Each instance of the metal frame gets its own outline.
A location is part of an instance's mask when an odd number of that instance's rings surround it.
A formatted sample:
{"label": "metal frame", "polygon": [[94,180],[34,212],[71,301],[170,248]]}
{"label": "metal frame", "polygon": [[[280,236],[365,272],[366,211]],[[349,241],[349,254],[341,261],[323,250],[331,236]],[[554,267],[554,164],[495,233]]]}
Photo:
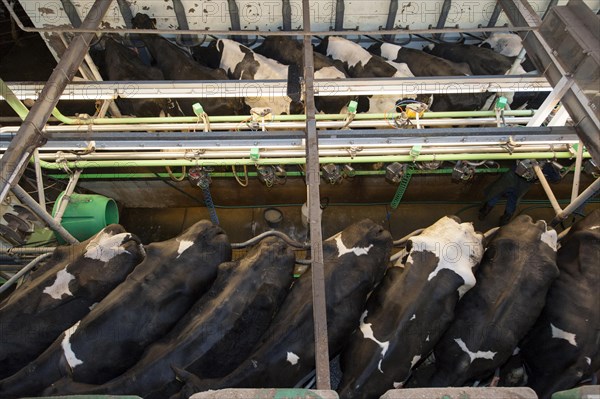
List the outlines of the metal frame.
{"label": "metal frame", "polygon": [[[314,71],[311,38],[316,35],[324,36],[328,35],[355,36],[357,31],[311,31],[309,0],[303,0],[303,31],[247,31],[243,30],[211,31],[211,35],[222,36],[276,35],[293,36],[303,35],[304,49],[304,70],[306,111],[305,140],[307,171],[307,191],[311,240],[316,367],[317,371],[317,389],[330,389],[329,378],[324,270],[322,243],[321,218],[319,210],[319,140],[315,115],[314,95],[329,95],[319,86],[321,82],[314,82]],[[53,100],[45,102],[38,101],[19,130],[17,137],[11,143],[2,159],[0,200],[4,199],[10,186],[16,184],[25,165],[34,149],[40,146],[48,137],[44,127],[51,112],[77,67],[82,61],[91,39],[96,33],[173,34],[173,30],[98,29],[99,23],[112,1],[108,0],[97,0],[80,28],[29,28],[24,26],[6,0],[2,1],[21,29],[28,32],[68,32],[80,34],[69,46],[57,68],[40,94],[40,98],[49,98]],[[537,31],[541,21],[525,0],[498,0],[514,26],[509,30],[521,32],[525,39],[524,44],[529,53],[538,56],[533,60],[550,59],[554,65],[544,73],[554,85],[565,75],[558,65],[554,56]],[[405,93],[410,80],[393,81],[396,85],[390,85],[390,80],[386,78],[385,83],[372,81],[350,83],[334,82],[350,94],[364,94],[382,90],[387,94]],[[410,30],[392,29],[364,31],[359,34],[372,35],[468,33],[491,32],[506,32],[507,27],[488,27],[466,29],[455,28]],[[568,92],[564,102],[571,115],[582,121],[577,128],[585,132],[593,132],[596,115],[589,116],[589,110],[577,105],[585,96],[572,88]],[[579,196],[577,200],[556,216],[555,222],[577,206],[578,201],[589,198],[600,186],[600,178]],[[494,87],[489,87],[490,83],[505,82],[504,78],[493,77],[493,81],[484,82],[489,86],[472,92],[494,91]],[[205,35],[206,30],[178,30],[176,34]],[[15,186],[14,190],[17,195],[27,200],[20,187]],[[105,93],[107,99],[115,97],[114,87],[110,93]],[[172,87],[165,96],[173,96],[176,87]],[[434,81],[418,77],[413,83],[427,81]],[[421,92],[432,93],[433,88],[427,87]],[[496,86],[498,91],[510,91],[505,87]],[[380,134],[398,135],[398,130]],[[477,79],[468,79],[462,83],[471,84]],[[507,134],[507,144],[510,144],[510,134]],[[223,91],[230,84],[223,83]],[[435,133],[428,129],[423,134]],[[161,94],[154,90],[155,97]],[[32,204],[39,206],[30,197]],[[26,95],[36,96],[37,92]],[[443,79],[445,85],[449,79]],[[579,118],[582,114],[588,118]],[[156,88],[156,81],[151,84]]]}

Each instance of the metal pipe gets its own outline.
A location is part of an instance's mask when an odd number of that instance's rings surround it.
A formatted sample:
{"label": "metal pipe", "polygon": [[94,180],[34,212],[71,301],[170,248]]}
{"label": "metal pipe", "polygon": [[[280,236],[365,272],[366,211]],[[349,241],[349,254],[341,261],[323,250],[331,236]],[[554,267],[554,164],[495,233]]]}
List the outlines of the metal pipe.
{"label": "metal pipe", "polygon": [[344,30],[345,5],[345,4],[344,0],[336,0],[335,22],[335,26],[334,27],[335,31],[340,32]]}
{"label": "metal pipe", "polygon": [[292,11],[291,7],[290,0],[282,0],[282,30],[285,31],[291,31],[292,29]]}
{"label": "metal pipe", "polygon": [[43,177],[40,162],[39,150],[35,148],[33,156],[35,172],[38,195],[38,201],[41,207],[45,208],[46,204],[45,197],[45,192],[44,188]]}
{"label": "metal pipe", "polygon": [[[40,28],[26,27],[18,17],[14,10],[7,0],[1,0],[9,11],[10,15],[17,23],[20,29],[26,32],[48,32],[53,33],[60,32],[83,33],[94,33],[143,34],[181,34],[202,35],[206,34],[206,29],[196,29],[176,31],[169,29],[126,29],[104,28],[100,29],[96,28],[60,28],[56,27]],[[360,34],[365,35],[408,34],[463,33],[494,32],[526,32],[535,30],[537,27],[527,26],[513,26],[511,27],[494,27],[460,28],[428,29],[422,29],[404,30],[400,29],[382,30],[373,30],[361,31]],[[349,36],[356,35],[356,31],[291,31],[287,32],[283,31],[263,31],[233,30],[215,30],[210,32],[211,35],[220,36],[228,36],[232,35],[245,36],[296,36],[300,35],[313,36]]]}
{"label": "metal pipe", "polygon": [[304,38],[303,39],[303,55],[304,99],[306,118],[306,155],[305,159],[306,167],[308,218],[311,247],[312,300],[315,344],[314,348],[315,358],[317,389],[322,390],[331,390],[330,373],[326,297],[325,280],[320,201],[320,188],[319,142],[317,132],[316,113],[314,93],[314,60],[313,49],[310,36],[305,34],[311,30],[310,0],[302,0]]}
{"label": "metal pipe", "polygon": [[543,188],[546,193],[551,204],[554,210],[557,215],[561,213],[562,209],[558,203],[558,202],[545,176],[538,163],[534,163],[533,168]]}
{"label": "metal pipe", "polygon": [[[528,153],[510,154],[506,153],[456,154],[443,154],[419,155],[415,157],[411,155],[373,156],[338,156],[321,157],[317,160],[322,164],[327,163],[341,164],[348,163],[408,162],[456,161],[461,160],[469,161],[492,160],[543,159],[555,158],[560,159],[569,159],[573,155],[569,152],[534,152]],[[261,158],[257,160],[246,158],[216,159],[197,159],[193,158],[172,160],[155,160],[97,161],[82,161],[66,162],[67,167],[74,169],[103,168],[122,168],[178,166],[229,166],[236,165],[240,166],[267,165],[303,165],[307,162],[304,156],[295,158]],[[40,161],[42,168],[53,170],[62,170],[65,163],[55,163]]]}
{"label": "metal pipe", "polygon": [[579,194],[580,179],[581,175],[583,158],[583,153],[584,145],[582,141],[580,140],[577,147],[577,151],[575,168],[574,175],[572,190],[571,201],[575,201],[575,200]]}
{"label": "metal pipe", "polygon": [[518,55],[515,59],[510,69],[506,74],[509,75],[513,75],[518,67],[520,67],[526,55],[526,51],[524,47],[520,50],[520,51]]}
{"label": "metal pipe", "polygon": [[62,218],[67,207],[70,201],[70,198],[74,191],[82,171],[80,168],[71,175],[64,194],[61,198],[59,206],[54,216],[54,220],[58,223],[61,223]]}
{"label": "metal pipe", "polygon": [[[309,249],[311,245],[304,244],[294,240],[287,235],[281,232],[277,231],[268,231],[254,237],[251,239],[241,243],[235,243],[231,244],[231,249],[240,249],[245,248],[249,246],[254,245],[262,240],[267,237],[272,236],[278,237],[282,239],[291,246],[301,249]],[[210,176],[213,176],[212,172]]]}
{"label": "metal pipe", "polygon": [[37,215],[41,219],[54,231],[60,235],[67,243],[72,244],[80,242],[72,236],[65,228],[58,223],[48,214],[46,210],[39,205],[25,190],[18,185],[15,185],[11,190],[21,201],[31,209],[33,213]]}
{"label": "metal pipe", "polygon": [[[231,31],[239,31],[241,30],[239,9],[237,4],[235,0],[227,0],[231,26]],[[232,39],[240,43],[245,44],[248,42],[246,36],[242,36],[228,32],[228,36]],[[214,34],[211,30],[211,35]]]}
{"label": "metal pipe", "polygon": [[39,263],[44,260],[48,258],[53,254],[47,253],[38,256],[3,284],[0,287],[0,294],[4,292],[17,281],[21,277],[32,269]]}
{"label": "metal pipe", "polygon": [[496,26],[497,22],[502,11],[502,6],[498,3],[497,2],[493,11],[487,26],[488,28],[492,28]]}
{"label": "metal pipe", "polygon": [[62,5],[64,10],[67,15],[70,22],[73,27],[77,28],[81,26],[82,22],[78,13],[75,7],[70,0],[61,0]]}
{"label": "metal pipe", "polygon": [[[387,19],[385,29],[389,30],[394,28],[397,16],[398,10],[398,0],[391,0],[390,2]],[[392,42],[394,41],[395,35],[384,35],[383,38],[385,41]]]}
{"label": "metal pipe", "polygon": [[582,193],[563,210],[555,217],[551,223],[551,226],[555,226],[565,220],[568,216],[579,208],[600,189],[600,178],[598,178]]}
{"label": "metal pipe", "polygon": [[0,253],[10,255],[37,255],[52,252],[57,248],[55,247],[8,247],[0,244]]}
{"label": "metal pipe", "polygon": [[570,227],[564,230],[560,233],[559,233],[557,237],[557,241],[561,241],[570,231],[572,227]]}
{"label": "metal pipe", "polygon": [[544,20],[549,13],[550,13],[551,9],[557,5],[558,4],[558,0],[551,0],[549,3],[547,8],[545,12],[542,17],[542,20]]}
{"label": "metal pipe", "polygon": [[[436,28],[439,29],[443,29],[445,26],[449,12],[451,8],[452,4],[452,0],[444,0]],[[443,38],[443,34],[437,34],[433,37],[439,40]]]}
{"label": "metal pipe", "polygon": [[20,101],[8,85],[0,78],[0,96],[2,96],[10,107],[16,112],[20,119],[24,121],[29,112],[28,108]]}
{"label": "metal pipe", "polygon": [[407,235],[398,240],[394,241],[393,242],[393,246],[401,246],[405,244],[410,238],[420,234],[426,229],[420,228],[422,229],[418,229]]}
{"label": "metal pipe", "polygon": [[[95,36],[92,32],[77,36],[66,51],[45,85],[39,97],[21,126],[16,137],[12,140],[6,152],[0,161],[0,202],[3,202],[10,189],[20,178],[28,160],[31,156],[34,149],[40,146],[45,142],[46,138],[42,131],[63,90],[75,74],[85,55],[91,42]],[[81,27],[96,30],[111,4],[111,0],[99,0],[94,2]]]}

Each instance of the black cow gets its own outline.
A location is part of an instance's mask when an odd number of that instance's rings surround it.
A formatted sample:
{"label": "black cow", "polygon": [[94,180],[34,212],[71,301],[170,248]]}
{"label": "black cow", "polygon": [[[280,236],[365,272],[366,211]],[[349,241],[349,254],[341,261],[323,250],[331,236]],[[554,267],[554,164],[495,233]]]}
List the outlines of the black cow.
{"label": "black cow", "polygon": [[[205,81],[216,80],[227,80],[227,76],[223,70],[211,69],[197,63],[181,51],[178,47],[161,36],[152,34],[150,35],[142,35],[142,40],[147,47],[166,79],[171,80],[201,80]],[[192,104],[199,101],[208,115],[231,115],[246,114],[248,110],[243,104],[241,98],[232,98],[212,98],[182,99],[178,100],[183,112],[187,115],[193,115]],[[145,14],[138,13],[133,20],[133,27],[143,29],[154,29],[154,22]]]}
{"label": "black cow", "polygon": [[566,237],[562,240],[557,259],[560,275],[550,288],[546,301],[546,305],[540,317],[521,345],[521,352],[525,361],[528,378],[528,385],[533,388],[541,399],[549,398],[554,392],[572,388],[582,380],[593,375],[600,367],[600,296],[598,295],[600,284],[600,210],[596,210],[585,218],[574,225]]}
{"label": "black cow", "polygon": [[[331,36],[324,39],[315,49],[321,53],[326,55],[332,59],[341,61],[351,77],[356,78],[399,77],[413,77],[414,75],[406,65],[388,61],[379,56],[370,53],[358,44],[344,38]],[[430,103],[430,96],[417,96],[409,94],[403,95],[380,95],[370,96],[368,104],[361,104],[359,101],[359,112],[366,112],[366,111],[379,113],[394,112],[396,108],[396,101],[403,99],[414,99],[415,97],[426,103]]]}
{"label": "black cow", "polygon": [[58,382],[51,394],[81,392],[134,394],[149,398],[161,399],[179,391],[181,387],[174,372],[176,368],[222,376],[231,371],[250,354],[253,347],[265,331],[289,290],[292,280],[295,255],[289,246],[279,239],[269,238],[253,249],[242,260],[220,264],[218,278],[208,293],[202,297],[165,337],[148,348],[139,362],[126,372],[106,384],[91,390],[65,381]]}
{"label": "black cow", "polygon": [[353,335],[348,346],[342,353],[341,363],[343,375],[339,390],[341,399],[360,398],[377,399],[389,389],[402,387],[410,375],[411,370],[421,359],[425,359],[454,317],[454,308],[460,297],[475,285],[473,269],[479,262],[483,254],[482,236],[475,233],[471,223],[459,224],[456,220],[444,217],[417,236],[410,239],[408,256],[404,270],[398,267],[389,268],[382,282],[370,297],[360,323],[360,328]]}
{"label": "black cow", "polygon": [[[315,357],[314,348],[314,330],[312,310],[312,273],[305,273],[298,279],[275,318],[254,352],[235,370],[223,379],[201,380],[188,375],[188,384],[183,392],[187,394],[208,389],[218,389],[226,387],[293,387],[306,377],[314,368]],[[380,226],[367,219],[350,226],[323,243],[327,305],[329,347],[331,359],[339,353],[352,331],[358,327],[360,316],[369,293],[383,276],[389,259],[392,243],[391,235]]]}
{"label": "black cow", "polygon": [[[282,36],[268,36],[260,46],[254,49],[255,52],[269,58],[274,59],[279,62],[286,65],[295,65],[302,73],[303,64],[303,47],[301,43],[291,38]],[[313,52],[314,60],[314,75],[315,79],[344,79],[348,77],[347,73],[343,70],[343,66],[327,57],[317,52]],[[345,96],[316,96],[315,101],[316,109],[325,113],[330,114],[343,112],[344,108],[352,98]],[[335,86],[331,88],[335,91]]]}
{"label": "black cow", "polygon": [[179,236],[167,241],[151,244],[146,247],[146,259],[116,288],[99,303],[87,316],[67,330],[36,360],[11,377],[0,382],[0,394],[3,398],[37,394],[48,385],[66,375],[76,381],[95,384],[102,383],[122,373],[137,361],[146,347],[166,334],[202,294],[207,291],[216,277],[218,264],[231,259],[231,247],[223,230],[208,221],[199,221]]}
{"label": "black cow", "polygon": [[[415,76],[462,76],[466,75],[461,70],[457,68],[454,62],[432,55],[422,51],[388,43],[375,43],[368,50],[372,53],[392,61],[406,64]],[[454,111],[477,110],[483,107],[489,95],[485,94],[471,93],[473,94],[440,94],[435,96],[435,100],[431,107],[431,111]]]}
{"label": "black cow", "polygon": [[0,375],[3,379],[14,373],[33,360],[49,346],[60,334],[90,312],[90,308],[101,300],[123,281],[126,277],[144,257],[144,251],[139,239],[135,236],[126,232],[120,225],[109,225],[93,237],[76,245],[58,247],[48,262],[34,279],[19,287],[0,307]]}
{"label": "black cow", "polygon": [[437,387],[460,386],[467,382],[486,378],[507,361],[541,312],[545,302],[546,294],[552,282],[558,275],[556,260],[557,236],[555,230],[548,230],[545,221],[533,222],[529,216],[521,215],[500,229],[487,247],[482,261],[476,273],[477,285],[465,295],[456,307],[456,317],[435,347],[436,370],[432,378],[424,385]]}
{"label": "black cow", "polygon": [[[160,69],[143,64],[135,52],[124,46],[111,38],[107,38],[103,41],[105,46],[103,68],[109,80],[114,81],[139,81],[164,80],[164,77]],[[115,101],[123,114],[134,115],[140,117],[177,116],[181,116],[182,114],[178,104],[174,101],[170,99],[128,99],[120,98]]]}
{"label": "black cow", "polygon": [[[289,67],[255,52],[249,48],[237,42],[227,39],[220,39],[210,43],[208,47],[196,49],[195,56],[198,61],[213,68],[220,68],[226,71],[230,79],[238,80],[288,80]],[[290,114],[302,112],[304,108],[299,96],[294,102],[286,93],[274,93],[271,89],[267,89],[263,86],[250,84],[246,86],[247,93],[244,100],[249,108],[270,108],[274,114]]]}

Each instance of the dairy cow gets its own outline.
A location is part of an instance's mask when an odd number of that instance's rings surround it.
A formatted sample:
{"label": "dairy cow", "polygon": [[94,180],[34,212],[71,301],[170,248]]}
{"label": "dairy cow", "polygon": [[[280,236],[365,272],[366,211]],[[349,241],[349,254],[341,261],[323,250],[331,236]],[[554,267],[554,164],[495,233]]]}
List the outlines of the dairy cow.
{"label": "dairy cow", "polygon": [[541,399],[550,398],[554,392],[572,388],[581,381],[592,376],[600,367],[600,298],[598,291],[600,282],[600,210],[596,210],[585,218],[574,225],[569,233],[562,241],[557,257],[560,274],[549,290],[545,307],[535,325],[521,344],[521,353],[525,361],[528,378],[528,385],[533,388]]}
{"label": "dairy cow", "polygon": [[57,247],[46,265],[37,274],[35,278],[21,286],[8,298],[3,302],[0,311],[1,336],[0,341],[0,376],[4,378],[14,373],[33,360],[41,353],[66,329],[90,312],[90,308],[102,299],[126,278],[126,277],[144,257],[144,250],[138,238],[128,233],[119,225],[109,225],[89,240],[74,245]]}
{"label": "dairy cow", "polygon": [[[388,43],[375,43],[368,50],[372,53],[380,56],[388,60],[406,64],[416,76],[464,76],[463,71],[457,67],[455,63],[429,54],[422,51]],[[430,110],[439,112],[448,111],[455,111],[474,110],[481,109],[485,103],[488,95],[474,93],[472,94],[444,94],[436,95]]]}
{"label": "dairy cow", "polygon": [[[104,56],[103,69],[109,80],[114,81],[137,81],[164,80],[164,77],[160,69],[143,64],[135,52],[124,46],[111,38],[106,38],[104,41]],[[178,103],[170,99],[129,99],[119,98],[116,101],[122,113],[139,117],[176,116],[182,116]]]}
{"label": "dairy cow", "polygon": [[409,252],[404,270],[395,266],[388,270],[383,280],[370,297],[360,321],[359,329],[352,335],[349,345],[342,353],[341,363],[343,375],[339,390],[341,399],[359,398],[364,399],[378,398],[389,389],[402,387],[410,375],[412,368],[422,359],[426,358],[441,335],[453,319],[455,306],[460,298],[476,284],[473,269],[479,262],[483,254],[482,235],[476,234],[471,223],[460,223],[450,217],[444,217],[408,242]]}
{"label": "dairy cow", "polygon": [[205,220],[196,223],[179,236],[167,241],[149,244],[146,248],[146,258],[125,280],[99,303],[85,318],[69,327],[40,357],[9,378],[0,381],[0,396],[5,398],[37,394],[46,387],[63,376],[67,376],[76,381],[95,384],[102,383],[122,373],[137,361],[146,347],[166,334],[202,294],[207,291],[214,280],[220,263],[231,259],[231,249],[227,237],[222,229]]}
{"label": "dairy cow", "polygon": [[[249,48],[237,42],[227,39],[220,39],[210,43],[208,47],[196,50],[196,59],[210,67],[223,69],[231,79],[242,80],[288,80],[289,67],[255,52]],[[251,108],[270,108],[274,114],[283,114],[300,113],[303,109],[302,103],[293,100],[287,96],[275,95],[258,85],[248,85],[247,94],[244,99],[245,103]]]}
{"label": "dairy cow", "polygon": [[[223,70],[208,68],[194,61],[175,45],[159,35],[142,35],[142,40],[147,47],[166,79],[171,80],[227,80],[227,76]],[[199,101],[208,115],[231,115],[246,114],[248,110],[244,105],[241,98],[229,97],[231,98],[213,98],[181,99],[177,101],[186,115],[193,115],[192,104]],[[134,28],[147,29],[155,29],[154,21],[145,14],[138,13],[132,21]]]}
{"label": "dairy cow", "polygon": [[134,394],[149,398],[161,399],[179,391],[181,387],[177,381],[174,370],[181,369],[221,376],[226,374],[243,361],[268,327],[291,285],[295,256],[290,247],[281,240],[270,237],[262,242],[239,261],[222,263],[219,267],[217,279],[208,293],[202,297],[165,337],[148,348],[138,363],[117,378],[99,387],[93,389],[64,381],[58,382],[51,394],[80,392]]}
{"label": "dairy cow", "polygon": [[518,34],[498,32],[494,32],[478,46],[485,48],[489,48],[498,53],[508,57],[517,57],[523,48],[522,39]]}
{"label": "dairy cow", "polygon": [[[279,62],[286,65],[294,65],[300,68],[304,66],[303,57],[303,48],[301,43],[289,37],[277,36],[268,36],[260,46],[254,49],[255,52],[269,58],[274,59]],[[314,60],[314,75],[315,79],[344,79],[348,77],[341,64],[317,52],[313,52]],[[316,96],[315,101],[316,109],[328,114],[343,112],[344,108],[352,98],[345,96]],[[335,86],[331,88],[335,91]]]}
{"label": "dairy cow", "polygon": [[424,386],[444,387],[449,386],[461,386],[470,381],[480,380],[494,373],[496,369],[505,363],[542,311],[548,289],[558,274],[556,259],[557,236],[555,231],[547,228],[545,221],[533,222],[529,216],[521,215],[500,229],[488,246],[476,274],[477,285],[465,295],[457,305],[454,319],[435,347],[435,373]]}
{"label": "dairy cow", "polygon": [[[331,36],[324,39],[316,48],[317,51],[335,60],[340,60],[351,77],[356,78],[399,77],[415,77],[406,65],[387,61],[381,57],[372,54],[358,44],[343,38]],[[359,103],[359,112],[373,112],[382,113],[395,111],[397,101],[404,98],[413,99],[417,96],[408,93],[403,96],[399,95],[385,96],[369,96],[369,100],[366,104]],[[431,103],[430,96],[419,96],[418,98],[427,103]]]}
{"label": "dairy cow", "polygon": [[[312,277],[310,273],[305,273],[298,279],[257,348],[242,364],[226,377],[219,379],[203,380],[187,375],[188,384],[182,392],[182,397],[198,391],[228,387],[293,387],[303,380],[314,368],[315,357],[314,348],[314,329],[312,311]],[[380,226],[366,219],[352,225],[323,243],[328,324],[328,332],[330,356],[334,357],[340,352],[348,337],[359,325],[360,315],[363,309],[368,295],[383,276],[389,259],[392,243],[391,235]]]}

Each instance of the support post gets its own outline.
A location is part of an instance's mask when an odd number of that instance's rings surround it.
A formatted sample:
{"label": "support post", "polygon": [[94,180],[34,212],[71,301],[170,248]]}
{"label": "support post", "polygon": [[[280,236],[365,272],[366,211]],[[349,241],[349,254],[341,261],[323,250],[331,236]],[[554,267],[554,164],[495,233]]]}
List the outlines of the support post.
{"label": "support post", "polygon": [[[391,0],[388,12],[387,20],[385,29],[388,30],[394,29],[398,11],[398,0]],[[386,41],[393,42],[396,35],[384,35],[383,38]]]}
{"label": "support post", "polygon": [[12,189],[12,191],[18,199],[22,201],[27,206],[54,231],[60,235],[67,243],[72,244],[80,242],[75,238],[59,223],[55,221],[47,211],[43,208],[22,188],[18,185],[15,185]]}
{"label": "support post", "polygon": [[292,29],[292,12],[291,7],[290,0],[282,0],[282,30],[285,31],[291,31]]}
{"label": "support post", "polygon": [[[71,81],[89,48],[90,43],[95,38],[95,33],[82,33],[73,40],[45,85],[38,99],[34,105],[0,161],[0,203],[4,200],[10,189],[20,178],[34,150],[43,144],[46,140],[43,130],[45,125],[67,84]],[[97,29],[111,4],[111,0],[97,0],[88,13],[81,27],[85,29]]]}
{"label": "support post", "polygon": [[35,149],[34,154],[34,164],[36,177],[36,181],[38,194],[38,201],[41,207],[44,208],[46,203],[45,198],[45,194],[40,160],[39,153],[38,149]]}
{"label": "support post", "polygon": [[596,192],[600,190],[600,178],[598,178],[582,193],[563,210],[555,217],[551,223],[551,226],[555,226],[560,223],[564,220],[572,213],[582,206],[589,198],[596,194]]}
{"label": "support post", "polygon": [[64,194],[61,198],[61,200],[57,210],[54,216],[54,220],[58,223],[61,223],[62,218],[67,207],[70,201],[70,198],[73,193],[75,188],[77,184],[82,171],[81,169],[77,170],[70,176],[69,181]]}
{"label": "support post", "polygon": [[527,125],[527,127],[540,127],[567,91],[570,89],[574,82],[571,78],[564,76],[558,83],[553,90],[539,108],[536,112],[533,117]]}
{"label": "support post", "polygon": [[559,110],[556,113],[551,120],[551,121],[546,125],[550,127],[561,126],[565,126],[567,121],[569,117],[569,115],[565,107],[561,106]]}
{"label": "support post", "polygon": [[584,145],[582,141],[580,140],[577,148],[577,152],[573,183],[572,190],[571,202],[575,201],[575,200],[579,194],[579,189],[583,158],[583,153]]}
{"label": "support post", "polygon": [[343,31],[344,29],[345,4],[344,0],[337,0],[336,2],[335,19],[335,25],[334,30],[337,31]]}
{"label": "support post", "polygon": [[549,184],[540,167],[538,163],[534,163],[533,168],[543,188],[546,193],[551,204],[554,210],[557,215],[561,213],[562,209],[559,204]]}
{"label": "support post", "polygon": [[328,391],[331,387],[329,369],[329,355],[327,325],[326,296],[325,281],[320,202],[320,174],[318,146],[318,139],[316,127],[316,112],[314,98],[314,67],[313,50],[309,33],[311,29],[310,9],[309,0],[303,0],[303,23],[304,35],[303,40],[304,62],[304,81],[306,116],[306,150],[307,198],[308,202],[312,266],[311,264],[313,300],[313,316],[314,324],[317,389]]}

